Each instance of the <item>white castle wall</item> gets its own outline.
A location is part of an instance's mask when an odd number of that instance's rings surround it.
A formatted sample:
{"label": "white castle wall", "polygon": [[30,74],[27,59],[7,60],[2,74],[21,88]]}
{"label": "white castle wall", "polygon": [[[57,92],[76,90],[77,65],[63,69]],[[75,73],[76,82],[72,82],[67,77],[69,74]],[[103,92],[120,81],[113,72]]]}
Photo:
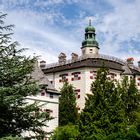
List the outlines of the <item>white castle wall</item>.
{"label": "white castle wall", "polygon": [[[52,80],[55,87],[59,92],[63,85],[63,82],[60,82],[61,77],[60,76],[60,75],[65,74],[67,74],[66,78],[70,84],[71,84],[76,88],[74,89],[78,89],[81,91],[77,93],[79,94],[77,95],[80,95],[80,98],[77,98],[77,106],[80,107],[80,110],[84,108],[86,94],[91,94],[91,84],[95,79],[96,73],[92,73],[92,71],[95,72],[99,69],[96,68],[78,68],[80,69],[75,69],[59,72],[53,73],[55,74],[51,73],[47,74],[46,76],[51,82]],[[121,76],[120,77],[120,73],[119,71],[110,69],[109,71],[110,75],[109,75],[110,78],[115,80],[119,80]],[[80,78],[80,80],[72,80],[73,76],[73,75],[71,74],[75,72],[80,72],[79,76]],[[116,74],[113,76],[110,74]],[[92,77],[93,75],[93,79]]]}
{"label": "white castle wall", "polygon": [[[58,128],[58,121],[59,117],[58,113],[59,107],[59,96],[57,94],[53,94],[53,98],[50,98],[49,94],[47,93],[43,96],[39,95],[35,96],[28,96],[26,99],[26,101],[30,104],[34,103],[36,101],[40,104],[38,105],[43,105],[41,106],[40,106],[40,110],[41,112],[46,111],[46,109],[51,111],[50,113],[50,117],[53,117],[53,119],[49,121],[46,122],[47,127],[43,127],[44,131],[49,132],[53,132],[53,131],[57,126]],[[30,135],[34,136],[35,134],[32,132],[26,131],[28,132],[23,132],[22,136],[24,137],[26,136],[30,136]],[[50,135],[46,136],[49,137],[49,136]]]}

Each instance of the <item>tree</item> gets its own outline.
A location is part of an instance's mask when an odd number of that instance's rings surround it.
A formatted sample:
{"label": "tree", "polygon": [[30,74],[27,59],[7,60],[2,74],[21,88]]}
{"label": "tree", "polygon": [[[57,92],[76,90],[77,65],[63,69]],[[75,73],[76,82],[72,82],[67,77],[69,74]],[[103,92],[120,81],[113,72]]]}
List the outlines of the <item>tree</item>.
{"label": "tree", "polygon": [[132,125],[136,120],[136,112],[138,111],[140,99],[138,90],[136,86],[135,79],[133,78],[132,77],[129,81],[128,77],[124,76],[126,77],[123,77],[122,81],[118,84],[118,92],[121,93],[121,97],[123,102],[123,105],[125,110],[126,118],[128,122],[129,125]]}
{"label": "tree", "polygon": [[117,91],[117,89],[114,82],[108,79],[107,74],[108,76],[108,69],[104,67],[97,71],[97,73],[96,80],[92,82],[91,88],[92,94],[87,96],[86,100],[85,107],[81,113],[80,117],[79,126],[79,130],[81,133],[81,139],[93,139],[91,140],[98,139],[102,138],[101,139],[105,136],[119,131],[125,131],[126,129],[125,110],[124,112],[122,101],[120,95]]}
{"label": "tree", "polygon": [[71,124],[63,126],[61,126],[57,128],[56,129],[54,132],[54,133],[51,138],[51,140],[74,140],[78,139],[79,133],[78,128],[75,126]]}
{"label": "tree", "polygon": [[66,125],[70,123],[75,124],[77,120],[78,116],[78,111],[76,107],[76,94],[74,90],[74,87],[70,84],[68,82],[64,82],[64,84],[60,92],[61,96],[59,102],[60,100],[59,109],[59,125],[62,126]]}
{"label": "tree", "polygon": [[140,138],[140,133],[138,132],[138,128],[135,126],[131,126],[129,130],[128,128],[128,131],[126,133],[116,132],[118,133],[113,133],[107,136],[102,138],[102,140],[139,140]]}
{"label": "tree", "polygon": [[24,140],[22,138],[9,136],[7,137],[0,138],[0,140]]}
{"label": "tree", "polygon": [[46,133],[43,131],[42,126],[46,126],[46,125],[45,121],[49,119],[49,115],[46,113],[41,113],[38,111],[39,107],[37,103],[29,104],[28,104],[26,100],[26,96],[29,96],[37,93],[38,91],[38,85],[32,80],[31,74],[35,65],[36,57],[30,58],[32,57],[27,57],[21,54],[26,49],[17,49],[18,43],[16,42],[12,42],[12,41],[11,37],[12,33],[8,33],[12,31],[13,25],[5,25],[4,20],[6,16],[6,14],[4,14],[0,13],[0,138],[8,136],[21,136],[21,132],[22,133],[26,131],[29,131],[35,134],[34,136],[38,139],[42,139]]}

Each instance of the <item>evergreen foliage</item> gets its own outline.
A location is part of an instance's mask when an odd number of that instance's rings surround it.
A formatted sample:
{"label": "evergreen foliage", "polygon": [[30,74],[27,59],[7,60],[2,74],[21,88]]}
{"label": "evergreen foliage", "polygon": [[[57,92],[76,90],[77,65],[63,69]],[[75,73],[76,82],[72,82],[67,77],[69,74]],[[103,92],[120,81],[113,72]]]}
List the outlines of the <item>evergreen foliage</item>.
{"label": "evergreen foliage", "polygon": [[24,140],[22,138],[9,136],[7,137],[0,138],[0,140]]}
{"label": "evergreen foliage", "polygon": [[140,97],[139,97],[140,95],[136,86],[135,79],[136,78],[131,78],[129,81],[128,77],[124,76],[121,82],[121,83],[118,84],[118,91],[121,95],[121,97],[123,102],[124,110],[125,108],[126,120],[127,120],[129,125],[132,125],[136,120],[136,113],[138,110],[140,101]]}
{"label": "evergreen foliage", "polygon": [[25,100],[26,96],[32,95],[37,93],[38,91],[38,87],[35,83],[35,82],[31,80],[31,74],[35,65],[36,57],[31,58],[26,56],[22,55],[22,52],[26,49],[17,49],[18,43],[16,42],[12,42],[12,41],[11,37],[12,33],[8,33],[12,31],[13,25],[5,25],[4,19],[7,15],[5,14],[0,13],[0,138],[8,136],[12,136],[14,137],[18,135],[20,136],[22,132],[27,131],[34,132],[34,136],[38,139],[43,139],[44,136],[46,132],[42,131],[42,126],[45,126],[45,121],[49,119],[49,117],[47,113],[40,113],[38,110],[38,105],[37,103],[31,104],[27,104],[27,101]]}
{"label": "evergreen foliage", "polygon": [[99,71],[98,69],[96,80],[92,83],[91,88],[91,90],[93,94],[89,95],[88,96],[86,99],[85,107],[81,113],[80,117],[79,126],[79,130],[81,133],[81,139],[91,139],[91,137],[95,139],[98,139],[102,137],[102,136],[106,136],[112,133],[115,133],[119,131],[121,132],[126,130],[126,127],[127,123],[125,117],[125,112],[123,106],[122,100],[121,99],[120,94],[117,89],[114,82],[108,79],[107,74],[108,76],[108,69],[103,67]]}
{"label": "evergreen foliage", "polygon": [[79,140],[78,139],[79,132],[77,127],[71,124],[63,126],[57,128],[54,132],[54,133],[51,138],[51,140],[77,140],[75,139]]}
{"label": "evergreen foliage", "polygon": [[135,126],[131,126],[126,133],[116,132],[118,133],[113,133],[101,139],[104,140],[139,140],[140,138],[140,133],[138,132],[138,128]]}
{"label": "evergreen foliage", "polygon": [[76,94],[74,90],[74,87],[70,84],[68,82],[64,82],[64,84],[60,92],[61,94],[61,96],[59,100],[60,104],[59,105],[59,125],[62,126],[66,125],[70,123],[75,124],[77,120],[78,116],[78,111],[76,107]]}

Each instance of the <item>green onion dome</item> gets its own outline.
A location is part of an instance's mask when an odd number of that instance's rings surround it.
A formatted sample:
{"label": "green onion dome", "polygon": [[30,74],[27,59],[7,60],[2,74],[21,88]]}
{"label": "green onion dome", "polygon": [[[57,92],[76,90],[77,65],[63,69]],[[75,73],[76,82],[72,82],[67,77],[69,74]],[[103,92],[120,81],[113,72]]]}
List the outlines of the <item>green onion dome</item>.
{"label": "green onion dome", "polygon": [[82,46],[85,47],[98,47],[99,45],[97,41],[91,38],[92,39],[87,39],[82,42]]}
{"label": "green onion dome", "polygon": [[85,32],[95,32],[95,28],[94,27],[89,25],[89,27],[88,25],[85,29]]}

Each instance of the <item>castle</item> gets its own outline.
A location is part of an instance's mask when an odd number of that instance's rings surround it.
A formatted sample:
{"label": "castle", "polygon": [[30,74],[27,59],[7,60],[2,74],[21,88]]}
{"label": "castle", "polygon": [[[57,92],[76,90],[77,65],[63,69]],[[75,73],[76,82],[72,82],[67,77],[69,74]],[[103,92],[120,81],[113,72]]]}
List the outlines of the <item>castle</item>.
{"label": "castle", "polygon": [[97,41],[96,40],[95,28],[91,25],[91,20],[88,25],[85,29],[85,38],[82,44],[81,50],[82,54],[81,56],[78,56],[78,54],[74,53],[71,54],[72,58],[69,60],[66,59],[66,55],[65,53],[61,53],[58,57],[58,62],[46,65],[46,64],[45,60],[40,62],[40,66],[42,70],[51,83],[54,85],[55,89],[60,90],[60,89],[63,85],[64,80],[68,81],[71,84],[75,87],[77,102],[77,108],[78,108],[80,112],[84,107],[86,94],[90,94],[91,92],[90,90],[91,84],[95,79],[97,70],[102,67],[104,62],[105,66],[109,68],[109,73],[108,78],[112,80],[119,80],[125,75],[129,77],[129,78],[134,77],[139,90],[140,90],[140,60],[138,63],[138,67],[134,66],[133,62],[133,58],[128,58],[127,61],[122,60],[118,58],[107,55],[100,54],[99,51],[99,45]]}

